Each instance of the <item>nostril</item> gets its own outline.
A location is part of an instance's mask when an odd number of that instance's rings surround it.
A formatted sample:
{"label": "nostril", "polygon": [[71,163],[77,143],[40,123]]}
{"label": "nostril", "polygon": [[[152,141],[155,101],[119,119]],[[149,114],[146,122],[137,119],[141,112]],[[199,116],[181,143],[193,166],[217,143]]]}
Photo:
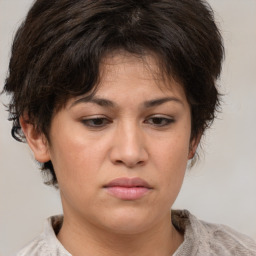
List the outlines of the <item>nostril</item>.
{"label": "nostril", "polygon": [[139,162],[133,161],[135,162],[131,161],[127,161],[117,160],[114,162],[116,165],[124,165],[122,164],[126,165],[126,166],[131,168],[135,166],[139,166],[144,165],[145,161],[137,161]]}
{"label": "nostril", "polygon": [[115,163],[117,164],[121,164],[124,163],[120,160],[116,160]]}

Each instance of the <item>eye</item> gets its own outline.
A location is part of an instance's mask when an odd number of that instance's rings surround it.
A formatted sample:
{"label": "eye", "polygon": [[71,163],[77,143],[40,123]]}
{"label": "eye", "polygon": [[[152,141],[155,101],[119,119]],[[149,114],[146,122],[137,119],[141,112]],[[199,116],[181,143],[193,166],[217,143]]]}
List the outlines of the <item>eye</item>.
{"label": "eye", "polygon": [[174,119],[173,118],[169,118],[160,116],[155,116],[148,118],[145,122],[148,124],[158,127],[162,127],[167,126],[174,122]]}
{"label": "eye", "polygon": [[96,117],[94,118],[83,119],[82,122],[85,126],[92,128],[101,128],[106,126],[110,123],[112,122],[106,118],[102,117]]}

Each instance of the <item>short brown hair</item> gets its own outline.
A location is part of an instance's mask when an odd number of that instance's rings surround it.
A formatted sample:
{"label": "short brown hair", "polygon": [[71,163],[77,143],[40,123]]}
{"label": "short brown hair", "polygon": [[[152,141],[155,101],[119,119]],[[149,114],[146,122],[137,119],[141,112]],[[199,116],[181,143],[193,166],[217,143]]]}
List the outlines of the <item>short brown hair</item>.
{"label": "short brown hair", "polygon": [[[221,34],[214,21],[213,11],[204,0],[94,0],[37,0],[29,11],[25,20],[18,30],[14,40],[9,68],[9,75],[6,80],[4,91],[12,96],[9,106],[10,119],[13,123],[12,133],[13,137],[21,141],[25,139],[18,119],[26,113],[30,122],[49,139],[49,130],[54,111],[64,106],[69,98],[87,93],[95,89],[99,78],[99,68],[101,60],[106,54],[119,49],[141,56],[148,52],[152,52],[160,60],[161,66],[166,74],[179,80],[183,87],[191,108],[192,118],[192,137],[202,134],[215,118],[215,113],[219,106],[219,93],[216,87],[216,81],[220,73],[224,51]],[[58,184],[51,161],[42,164],[42,169],[50,172],[52,177],[49,183]]]}

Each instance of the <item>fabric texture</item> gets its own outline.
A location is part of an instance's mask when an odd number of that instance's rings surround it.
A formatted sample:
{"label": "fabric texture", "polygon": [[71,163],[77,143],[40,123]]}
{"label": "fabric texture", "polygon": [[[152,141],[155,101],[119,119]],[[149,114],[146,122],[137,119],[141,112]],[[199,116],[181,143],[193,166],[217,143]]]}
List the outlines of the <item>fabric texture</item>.
{"label": "fabric texture", "polygon": [[[184,241],[172,256],[256,256],[256,242],[250,238],[242,234],[241,234],[226,226],[222,225],[213,224],[198,220],[198,219],[186,210],[173,210],[171,214],[172,218],[172,222],[176,229],[183,233],[184,233]],[[63,216],[54,216],[47,219],[42,234],[39,236],[17,254],[17,256],[72,256],[63,246],[59,241],[56,236],[60,229],[63,221]]]}

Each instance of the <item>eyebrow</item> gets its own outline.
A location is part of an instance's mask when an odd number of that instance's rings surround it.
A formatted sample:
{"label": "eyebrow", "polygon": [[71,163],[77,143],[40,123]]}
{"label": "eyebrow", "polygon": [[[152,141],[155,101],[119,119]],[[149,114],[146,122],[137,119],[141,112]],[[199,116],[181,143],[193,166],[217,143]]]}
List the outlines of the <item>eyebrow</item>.
{"label": "eyebrow", "polygon": [[[116,104],[112,101],[107,99],[101,98],[99,98],[95,96],[90,95],[81,98],[75,101],[71,106],[72,107],[80,103],[93,103],[98,105],[102,107],[112,108],[116,107]],[[147,101],[144,102],[143,105],[145,108],[149,108],[161,105],[167,102],[173,101],[181,104],[182,106],[183,104],[183,102],[179,99],[175,97],[163,97],[165,98],[160,98],[154,99]]]}
{"label": "eyebrow", "polygon": [[79,99],[74,102],[71,106],[72,107],[80,103],[93,103],[103,107],[113,108],[117,105],[115,103],[107,99],[95,97],[96,96],[88,95],[90,96],[86,96]]}
{"label": "eyebrow", "polygon": [[144,102],[144,106],[147,108],[148,108],[161,105],[167,102],[173,101],[179,103],[183,105],[183,102],[179,99],[175,97],[163,97],[165,98],[160,98],[151,100]]}

